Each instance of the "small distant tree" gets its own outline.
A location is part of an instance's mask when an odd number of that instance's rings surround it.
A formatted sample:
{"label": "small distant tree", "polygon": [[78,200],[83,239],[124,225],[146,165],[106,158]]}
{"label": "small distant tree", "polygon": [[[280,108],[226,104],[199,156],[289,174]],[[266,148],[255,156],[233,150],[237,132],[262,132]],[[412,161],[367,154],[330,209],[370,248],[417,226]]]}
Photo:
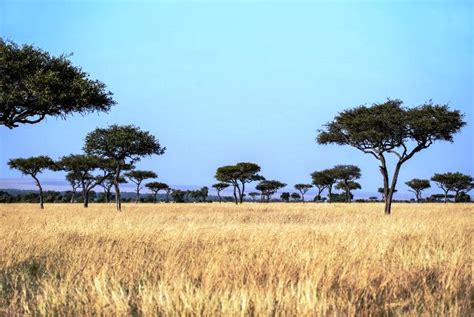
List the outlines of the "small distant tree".
{"label": "small distant tree", "polygon": [[66,174],[66,180],[68,181],[72,188],[71,195],[70,203],[74,203],[75,197],[76,192],[77,194],[77,189],[81,186],[80,179],[81,178],[79,173],[71,172],[70,172]]}
{"label": "small distant tree", "polygon": [[353,181],[343,182],[345,181],[341,181],[336,184],[336,189],[344,190],[344,195],[345,199],[344,202],[350,203],[353,198],[353,196],[352,191],[355,190],[361,189],[361,185],[357,182]]}
{"label": "small distant tree", "polygon": [[0,124],[12,129],[22,124],[34,124],[40,122],[47,116],[64,118],[74,113],[85,114],[98,111],[107,112],[115,103],[112,98],[112,93],[106,91],[106,86],[99,81],[90,79],[88,74],[79,67],[73,65],[66,55],[55,57],[44,51],[29,45],[19,46],[12,42],[5,41],[0,38]]}
{"label": "small distant tree", "polygon": [[220,182],[213,185],[212,186],[217,192],[218,199],[220,204],[222,202],[222,198],[220,194],[221,191],[229,187],[230,185],[228,183]]}
{"label": "small distant tree", "polygon": [[[71,155],[62,157],[56,164],[57,169],[78,175],[82,190],[83,200],[83,205],[86,209],[89,204],[89,194],[95,187],[104,181],[107,177],[113,173],[113,166],[110,160],[101,158],[96,156],[86,155],[81,154],[77,155]],[[99,170],[108,170],[109,172],[104,175],[100,175],[94,174]]]}
{"label": "small distant tree", "polygon": [[182,203],[185,202],[186,191],[181,190],[177,189],[173,189],[171,192],[171,198],[174,202],[178,203]]}
{"label": "small distant tree", "polygon": [[124,176],[126,177],[132,182],[136,185],[136,202],[137,204],[140,200],[140,191],[143,187],[141,185],[144,180],[157,178],[158,176],[155,172],[151,171],[141,170],[132,170],[132,171],[125,173]]}
{"label": "small distant tree", "polygon": [[414,193],[416,198],[416,202],[420,202],[422,198],[422,191],[431,187],[430,182],[429,180],[425,179],[419,179],[415,178],[405,183],[409,188],[410,186],[410,191]]}
{"label": "small distant tree", "polygon": [[283,192],[280,196],[280,198],[283,200],[281,201],[289,202],[290,198],[290,193],[288,192]]}
{"label": "small distant tree", "polygon": [[451,171],[447,173],[439,174],[434,174],[431,180],[436,183],[439,188],[444,192],[444,202],[446,203],[448,200],[448,196],[449,192],[454,191],[455,193],[455,197],[462,191],[469,191],[472,187],[472,177],[466,175],[459,172],[452,173]]}
{"label": "small distant tree", "polygon": [[257,197],[260,196],[260,193],[256,192],[250,192],[249,195],[252,199],[255,203]]}
{"label": "small distant tree", "polygon": [[313,186],[310,184],[297,184],[293,186],[295,187],[294,188],[299,191],[300,195],[301,194],[303,204],[305,201],[304,196]]}
{"label": "small distant tree", "polygon": [[[316,171],[311,174],[312,180],[313,185],[317,188],[318,192],[314,199],[314,201],[319,201],[323,200],[321,195],[324,190],[328,188],[329,184],[330,185],[332,180],[328,178],[325,172],[326,171]],[[335,183],[333,182],[332,182],[333,185]]]}
{"label": "small distant tree", "polygon": [[94,155],[111,160],[114,166],[114,182],[117,210],[121,212],[121,200],[119,182],[122,170],[127,166],[132,165],[139,161],[142,157],[155,154],[160,155],[164,154],[166,148],[162,147],[157,139],[148,132],[140,130],[139,128],[132,125],[118,126],[120,125],[113,125],[107,128],[97,128],[86,136],[84,151],[90,155]]}
{"label": "small distant tree", "polygon": [[164,183],[158,182],[152,182],[145,184],[145,186],[146,187],[151,191],[154,193],[153,194],[154,200],[153,198],[153,203],[156,203],[157,201],[157,196],[159,192],[160,191],[162,190],[166,192],[170,189],[168,185]]}
{"label": "small distant tree", "polygon": [[360,168],[354,165],[337,165],[332,169],[335,171],[337,179],[340,180],[338,188],[345,190],[346,200],[347,204],[351,202],[351,189],[355,190],[360,188],[360,184],[356,183],[355,180],[361,178],[361,173]]}
{"label": "small distant tree", "polygon": [[[111,190],[114,185],[115,177],[113,174],[109,174],[108,175],[106,171],[104,171],[104,175],[107,175],[105,179],[101,182],[98,185],[102,187],[104,191],[104,201],[105,203],[109,203],[111,198]],[[119,179],[119,183],[122,184],[128,183],[127,179],[125,177],[121,176]]]}
{"label": "small distant tree", "polygon": [[301,195],[299,193],[295,192],[294,192],[290,194],[292,200],[293,199],[295,201],[299,201],[301,199]]}
{"label": "small distant tree", "polygon": [[[316,141],[321,144],[328,144],[349,145],[363,152],[371,155],[379,161],[384,186],[385,214],[390,214],[393,195],[396,188],[399,173],[402,166],[417,153],[427,148],[437,141],[453,141],[453,137],[466,124],[463,120],[463,115],[457,110],[451,111],[447,105],[435,105],[430,102],[414,108],[406,108],[402,106],[402,100],[388,100],[383,103],[377,103],[370,106],[361,106],[341,112],[330,122],[326,124],[324,130],[320,130]],[[386,155],[393,154],[397,160],[392,177],[391,184],[389,178]]]}
{"label": "small distant tree", "polygon": [[240,162],[235,165],[231,165],[219,167],[216,172],[215,177],[218,181],[230,184],[234,187],[234,196],[236,204],[240,202],[242,204],[245,194],[245,185],[251,182],[262,180],[265,178],[258,174],[261,170],[260,166],[254,163],[244,162]]}
{"label": "small distant tree", "polygon": [[[384,197],[385,191],[386,190],[382,187],[379,187],[378,189],[378,193],[381,194],[382,200],[385,200],[385,195]],[[398,192],[397,188],[396,190],[395,188],[394,193]]]}
{"label": "small distant tree", "polygon": [[38,174],[40,174],[45,170],[54,168],[55,163],[50,157],[46,156],[35,156],[37,157],[21,158],[11,159],[8,161],[8,165],[11,169],[15,169],[19,171],[24,175],[31,176],[34,180],[39,191],[39,203],[40,209],[44,209],[44,203],[43,190],[40,182],[38,178]]}
{"label": "small distant tree", "polygon": [[269,202],[272,195],[274,194],[280,189],[286,186],[286,184],[275,180],[262,180],[255,188],[261,192],[261,196],[263,201]]}

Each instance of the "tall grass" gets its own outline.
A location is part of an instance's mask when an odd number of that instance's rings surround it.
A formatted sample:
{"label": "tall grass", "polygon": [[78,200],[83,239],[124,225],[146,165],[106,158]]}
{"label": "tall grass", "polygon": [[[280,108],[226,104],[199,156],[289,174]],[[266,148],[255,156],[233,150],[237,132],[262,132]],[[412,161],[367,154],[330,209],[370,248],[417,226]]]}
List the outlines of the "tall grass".
{"label": "tall grass", "polygon": [[38,210],[36,205],[0,205],[0,314],[89,315],[219,315],[226,316],[249,315],[350,315],[354,314],[469,315],[472,297],[472,241],[474,204],[395,204],[392,216],[383,216],[382,204],[245,204],[241,206],[215,204],[157,204],[125,205],[123,213],[116,213],[112,205],[92,205],[87,210],[78,205],[47,205],[44,211]]}

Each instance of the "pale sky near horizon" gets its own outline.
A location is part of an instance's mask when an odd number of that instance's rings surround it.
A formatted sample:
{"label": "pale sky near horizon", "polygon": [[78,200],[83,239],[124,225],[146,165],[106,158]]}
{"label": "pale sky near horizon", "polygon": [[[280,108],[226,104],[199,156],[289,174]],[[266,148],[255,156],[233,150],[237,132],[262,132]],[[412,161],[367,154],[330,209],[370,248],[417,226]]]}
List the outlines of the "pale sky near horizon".
{"label": "pale sky near horizon", "polygon": [[[95,78],[103,81],[112,92],[117,103],[110,113],[70,117],[66,121],[51,118],[39,124],[10,130],[0,126],[0,180],[19,178],[21,174],[6,167],[9,158],[46,154],[54,158],[81,151],[84,136],[96,127],[114,124],[134,124],[153,133],[167,149],[164,156],[143,159],[137,167],[155,170],[160,176],[159,180],[177,186],[211,186],[216,167],[241,161],[258,162],[265,177],[280,180],[290,185],[310,182],[310,172],[339,164],[355,164],[361,167],[363,192],[375,192],[382,182],[377,163],[373,158],[347,146],[322,146],[315,143],[316,131],[344,108],[384,101],[387,97],[403,99],[408,106],[420,104],[430,99],[462,111],[468,124],[452,143],[438,143],[418,154],[403,167],[400,177],[399,192],[408,192],[404,182],[412,178],[429,178],[435,172],[458,171],[474,175],[474,117],[473,78],[474,65],[473,28],[474,10],[471,1],[382,1],[378,2],[338,1],[334,2],[246,1],[170,1],[162,2],[140,1],[0,1],[0,36],[20,44],[32,44],[54,54],[75,53],[70,59]],[[61,179],[63,174],[48,172],[42,176],[47,179]]]}

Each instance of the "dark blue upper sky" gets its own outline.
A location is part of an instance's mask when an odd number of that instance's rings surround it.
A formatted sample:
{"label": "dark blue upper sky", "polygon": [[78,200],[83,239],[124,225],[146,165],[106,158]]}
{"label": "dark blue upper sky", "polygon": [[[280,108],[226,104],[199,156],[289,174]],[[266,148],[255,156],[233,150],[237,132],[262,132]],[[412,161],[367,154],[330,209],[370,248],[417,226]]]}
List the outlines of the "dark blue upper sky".
{"label": "dark blue upper sky", "polygon": [[[342,163],[361,165],[363,176],[361,183],[365,191],[372,192],[382,184],[375,159],[349,147],[317,145],[314,140],[318,129],[342,109],[366,103],[379,102],[389,97],[403,99],[406,105],[418,105],[430,99],[437,103],[446,103],[465,112],[468,125],[453,143],[440,143],[417,155],[405,165],[400,177],[401,183],[413,177],[428,178],[435,172],[456,171],[474,174],[473,153],[474,118],[473,83],[473,5],[468,1],[396,1],[362,2],[350,1],[293,3],[288,1],[242,2],[170,1],[166,2],[60,1],[4,1],[0,1],[0,36],[18,43],[29,43],[56,54],[73,52],[72,60],[92,76],[106,83],[118,103],[109,114],[77,116],[66,121],[51,119],[33,126],[25,126],[12,130],[0,127],[0,178],[18,178],[20,173],[6,169],[6,161],[13,157],[47,154],[53,157],[80,152],[84,136],[96,127],[115,123],[134,124],[152,132],[168,149],[164,156],[148,158],[139,163],[140,168],[157,170],[161,181],[176,185],[211,185],[216,167],[241,161],[251,161],[261,164],[263,175],[291,184],[310,181],[309,172]],[[45,173],[44,178],[62,178],[60,173]],[[400,192],[406,191],[406,185],[400,185]]]}

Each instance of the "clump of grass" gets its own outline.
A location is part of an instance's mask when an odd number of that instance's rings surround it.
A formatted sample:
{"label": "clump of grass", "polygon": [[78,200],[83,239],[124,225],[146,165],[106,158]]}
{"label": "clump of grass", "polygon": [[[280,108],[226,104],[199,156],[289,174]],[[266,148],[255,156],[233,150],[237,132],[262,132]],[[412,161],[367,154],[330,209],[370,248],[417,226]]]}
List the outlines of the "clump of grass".
{"label": "clump of grass", "polygon": [[393,216],[383,216],[380,204],[246,204],[239,206],[228,204],[190,204],[126,205],[123,213],[113,212],[113,206],[99,204],[84,210],[80,205],[47,205],[45,211],[38,211],[34,205],[0,205],[0,314],[83,315],[253,315],[301,315],[354,314],[469,315],[472,289],[472,223],[474,206],[467,204],[395,204]]}

